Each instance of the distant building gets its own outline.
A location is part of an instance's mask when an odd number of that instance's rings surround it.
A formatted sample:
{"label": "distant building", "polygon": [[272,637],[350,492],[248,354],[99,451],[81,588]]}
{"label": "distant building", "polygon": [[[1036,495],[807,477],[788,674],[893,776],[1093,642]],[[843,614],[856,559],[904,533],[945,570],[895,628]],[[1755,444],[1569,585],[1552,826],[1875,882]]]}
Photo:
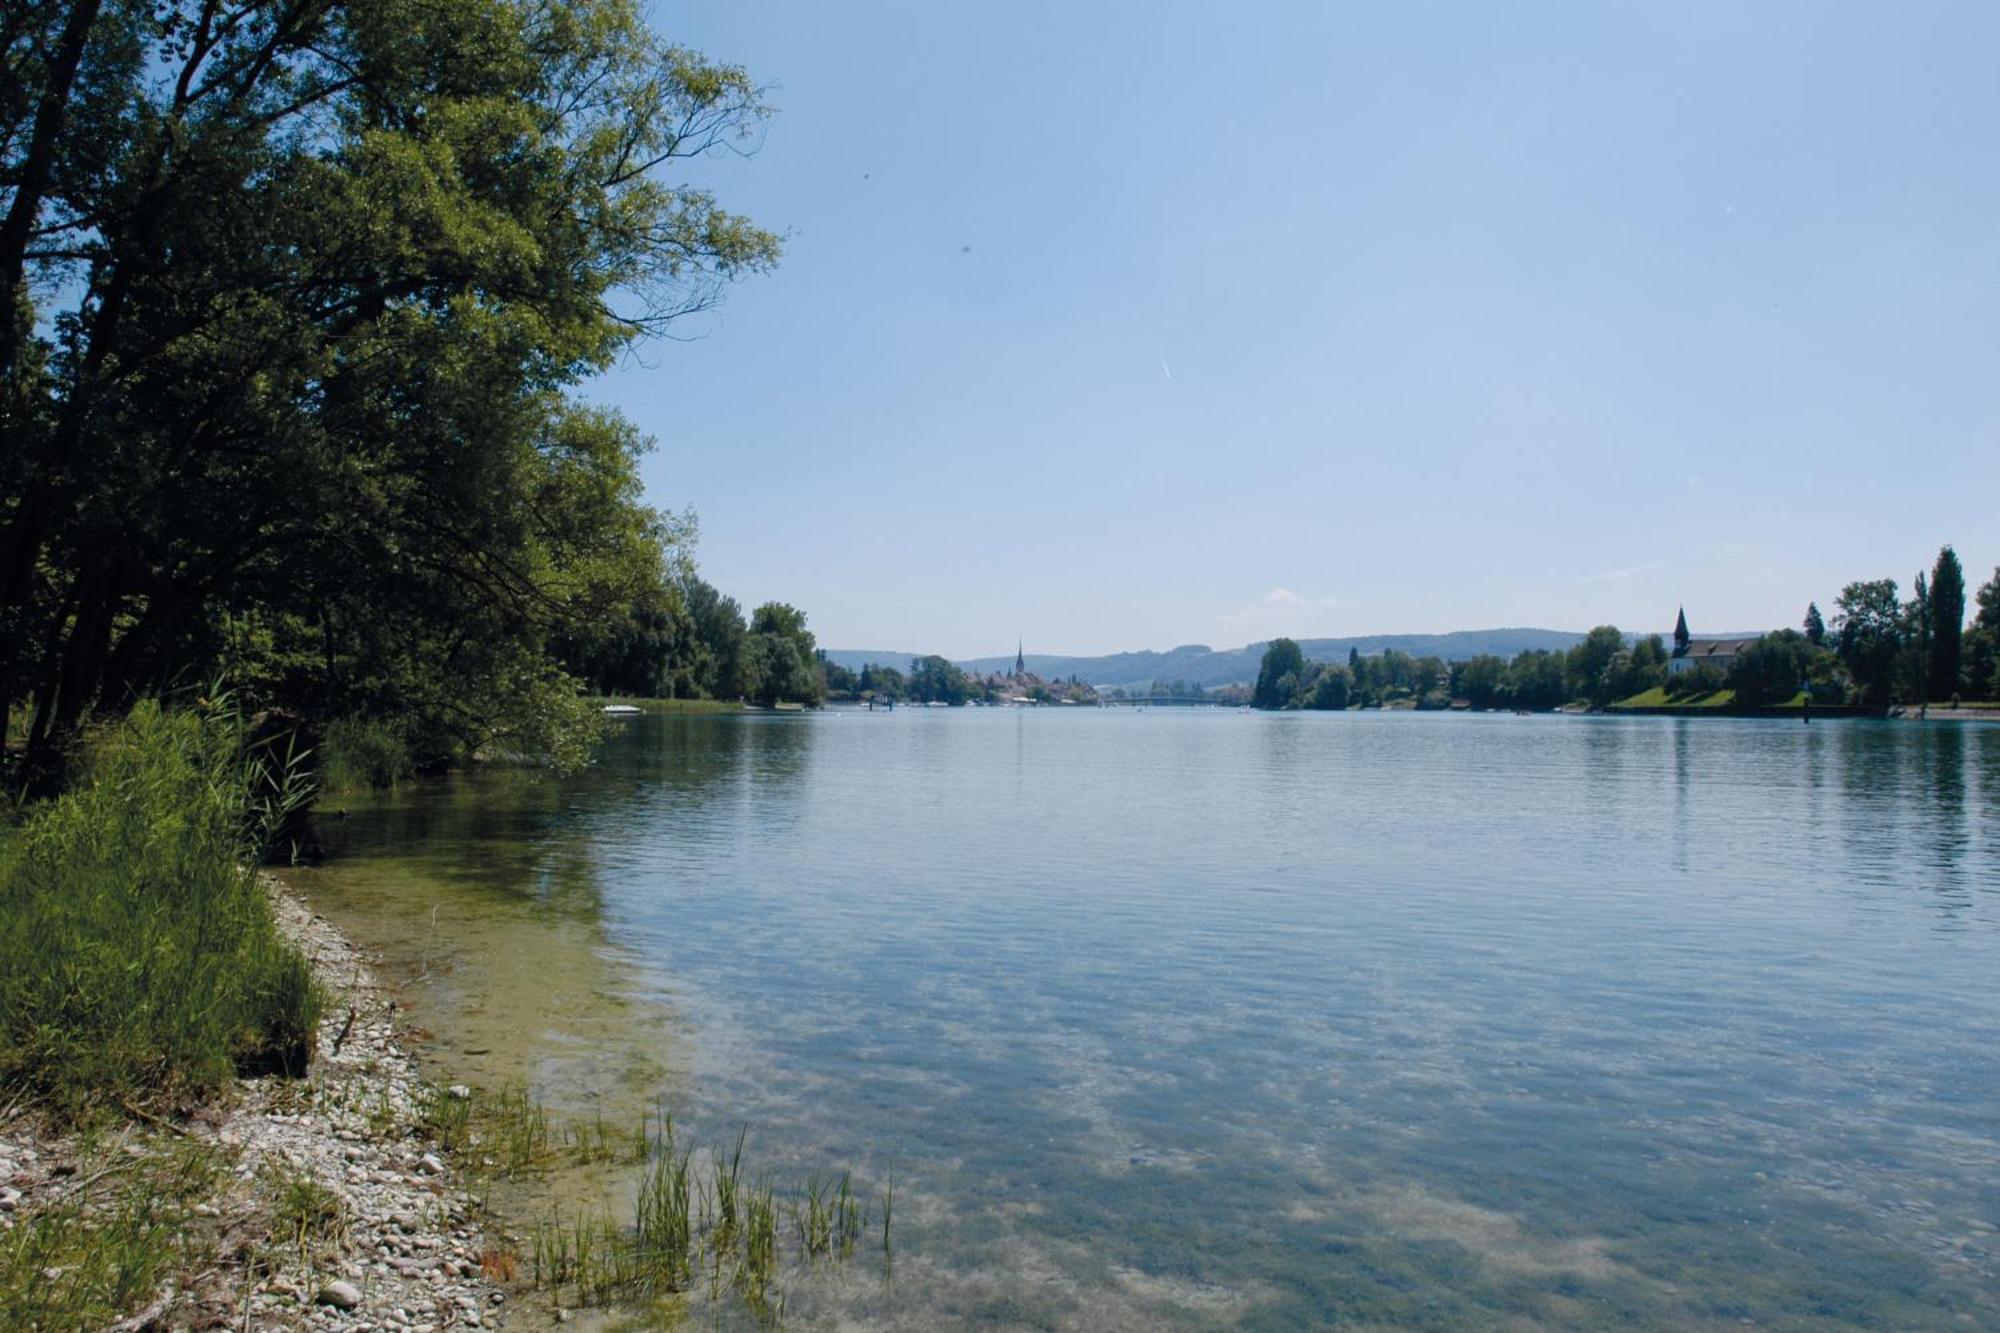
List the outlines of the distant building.
{"label": "distant building", "polygon": [[1678,674],[1707,664],[1726,674],[1740,652],[1759,641],[1757,636],[1736,638],[1696,639],[1690,636],[1683,607],[1677,619],[1668,666],[1669,675]]}
{"label": "distant building", "polygon": [[1023,651],[1024,640],[1017,640],[1017,654],[1012,674],[1018,678],[1026,675]]}

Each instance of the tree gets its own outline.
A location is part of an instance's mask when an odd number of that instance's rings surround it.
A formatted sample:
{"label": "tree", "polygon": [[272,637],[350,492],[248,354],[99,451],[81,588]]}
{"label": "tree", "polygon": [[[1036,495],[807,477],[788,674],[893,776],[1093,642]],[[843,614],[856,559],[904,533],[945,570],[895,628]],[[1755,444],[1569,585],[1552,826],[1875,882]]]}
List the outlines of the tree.
{"label": "tree", "polygon": [[1816,602],[1809,602],[1803,623],[1803,628],[1806,639],[1815,647],[1823,646],[1826,634],[1826,626]]}
{"label": "tree", "polygon": [[912,660],[906,688],[908,697],[920,703],[940,702],[954,706],[962,705],[966,700],[970,686],[964,672],[943,656],[931,655]]}
{"label": "tree", "polygon": [[1564,675],[1572,695],[1586,700],[1594,707],[1601,707],[1614,697],[1617,683],[1611,668],[1625,647],[1624,636],[1615,626],[1602,625],[1592,629],[1583,640],[1570,649],[1567,656]]}
{"label": "tree", "polygon": [[869,663],[863,667],[859,682],[859,691],[863,696],[893,701],[903,699],[905,692],[905,681],[902,673],[895,668]]}
{"label": "tree", "polygon": [[753,683],[749,694],[759,703],[770,707],[782,702],[796,702],[816,707],[822,702],[826,686],[820,671],[815,638],[807,629],[805,613],[785,603],[771,602],[759,606],[752,615],[745,647]]}
{"label": "tree", "polygon": [[1947,699],[1959,693],[1965,606],[1965,587],[1962,567],[1953,548],[1947,544],[1939,552],[1929,583],[1928,623],[1930,634],[1927,668],[1928,698],[1935,700]]}
{"label": "tree", "polygon": [[1322,711],[1339,711],[1347,708],[1352,684],[1351,673],[1343,667],[1329,666],[1322,669],[1312,684],[1306,705],[1310,709]]}
{"label": "tree", "polygon": [[[1270,642],[1262,658],[1257,682],[1253,695],[1253,706],[1264,709],[1282,708],[1289,704],[1298,679],[1305,669],[1305,660],[1299,645],[1289,638],[1280,637]],[[1289,685],[1284,683],[1286,677],[1292,678]]]}
{"label": "tree", "polygon": [[1569,692],[1566,688],[1564,655],[1546,650],[1528,650],[1518,655],[1509,665],[1503,691],[1504,701],[1511,707],[1533,710],[1554,709],[1569,699]]}
{"label": "tree", "polygon": [[50,0],[0,21],[9,87],[0,99],[0,707],[31,697],[36,746],[49,745],[88,715],[215,669],[231,643],[256,647],[263,705],[318,716],[353,710],[404,716],[435,745],[461,750],[504,735],[513,749],[542,749],[590,722],[554,652],[595,619],[624,613],[659,585],[677,533],[642,504],[635,461],[647,442],[625,422],[575,399],[574,389],[639,339],[714,301],[726,279],[771,265],[778,242],[666,172],[761,125],[766,111],[746,74],[662,42],[630,0],[525,7],[496,0],[164,0],[156,5]]}
{"label": "tree", "polygon": [[1981,627],[2000,631],[2000,567],[1996,567],[1993,577],[1980,587],[1976,595],[1977,610],[1974,622]]}
{"label": "tree", "polygon": [[1614,693],[1617,698],[1627,698],[1661,686],[1665,680],[1670,659],[1662,637],[1656,633],[1637,642],[1617,667],[1618,682]]}
{"label": "tree", "polygon": [[1800,631],[1785,629],[1765,635],[1739,652],[1727,674],[1728,687],[1735,691],[1735,702],[1753,706],[1777,704],[1793,698],[1808,680],[1808,660],[1813,647]]}
{"label": "tree", "polygon": [[1507,662],[1497,655],[1483,654],[1474,657],[1459,666],[1453,685],[1453,693],[1465,699],[1473,709],[1488,709],[1499,705],[1503,700],[1503,691],[1507,670]]}
{"label": "tree", "polygon": [[1896,660],[1905,640],[1905,622],[1895,579],[1849,582],[1837,600],[1834,626],[1838,655],[1854,681],[1863,702],[1887,702]]}

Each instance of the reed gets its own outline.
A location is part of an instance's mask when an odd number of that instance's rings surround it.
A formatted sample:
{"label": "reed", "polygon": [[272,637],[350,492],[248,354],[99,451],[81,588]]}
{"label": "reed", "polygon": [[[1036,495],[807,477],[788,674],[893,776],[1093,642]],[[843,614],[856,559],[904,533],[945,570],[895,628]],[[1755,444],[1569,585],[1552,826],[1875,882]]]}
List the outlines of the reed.
{"label": "reed", "polygon": [[[849,1259],[870,1227],[870,1207],[855,1190],[851,1174],[807,1177],[789,1205],[767,1180],[751,1178],[746,1162],[747,1129],[730,1146],[709,1152],[706,1173],[697,1168],[694,1153],[678,1144],[671,1115],[644,1118],[639,1133],[648,1147],[630,1225],[615,1226],[609,1215],[582,1214],[567,1221],[556,1211],[535,1226],[531,1255],[533,1284],[577,1305],[614,1305],[705,1293],[711,1304],[732,1290],[759,1321],[782,1319],[786,1299],[780,1285],[788,1259],[783,1236],[795,1236],[794,1258],[806,1266]],[[565,1143],[616,1144],[624,1137],[595,1124],[563,1133]],[[881,1234],[886,1256],[891,1236],[890,1191],[885,1194]]]}
{"label": "reed", "polygon": [[303,798],[298,754],[281,763],[252,751],[244,724],[225,695],[174,712],[147,702],[89,744],[82,782],[63,795],[28,809],[0,855],[0,1055],[0,1085],[27,1091],[60,1118],[73,1119],[91,1108],[200,1097],[223,1085],[235,1071],[303,1073],[324,1001],[303,955],[279,936],[254,864],[282,834]]}

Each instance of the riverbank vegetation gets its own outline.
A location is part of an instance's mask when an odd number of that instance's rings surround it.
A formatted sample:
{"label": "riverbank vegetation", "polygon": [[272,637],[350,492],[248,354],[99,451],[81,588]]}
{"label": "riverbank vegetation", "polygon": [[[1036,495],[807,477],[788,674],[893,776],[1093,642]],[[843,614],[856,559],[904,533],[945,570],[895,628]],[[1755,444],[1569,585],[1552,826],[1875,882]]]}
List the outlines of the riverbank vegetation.
{"label": "riverbank vegetation", "polygon": [[142,1109],[215,1092],[239,1069],[303,1071],[322,1001],[304,956],[279,937],[253,864],[283,832],[297,793],[283,794],[283,774],[249,748],[244,726],[226,702],[172,713],[148,703],[92,739],[82,780],[63,796],[31,808],[0,851],[0,1087],[67,1120],[105,1107]]}
{"label": "riverbank vegetation", "polygon": [[[583,690],[807,698],[817,681],[801,615],[763,607],[748,620],[692,573],[693,519],[643,505],[637,464],[650,442],[620,416],[581,401],[578,387],[645,338],[715,303],[725,282],[772,266],[779,240],[673,175],[701,155],[753,148],[770,112],[750,75],[662,40],[628,0],[525,7],[483,0],[131,5],[62,0],[26,10],[1,33],[9,90],[0,110],[0,736],[18,739],[36,783],[61,785],[61,758],[92,721],[199,680],[231,679],[249,712],[287,717],[360,780],[494,752],[578,762],[596,725]],[[674,646],[624,671],[619,652],[665,632]]]}

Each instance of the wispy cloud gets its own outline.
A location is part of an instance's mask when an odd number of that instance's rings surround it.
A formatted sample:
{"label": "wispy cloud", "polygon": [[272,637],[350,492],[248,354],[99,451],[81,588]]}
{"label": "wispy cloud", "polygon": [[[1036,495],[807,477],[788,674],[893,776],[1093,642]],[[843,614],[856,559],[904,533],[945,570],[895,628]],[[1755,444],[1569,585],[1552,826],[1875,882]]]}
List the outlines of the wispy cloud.
{"label": "wispy cloud", "polygon": [[1283,587],[1275,587],[1240,607],[1217,618],[1221,624],[1234,627],[1269,628],[1295,626],[1339,605],[1337,598],[1309,598]]}
{"label": "wispy cloud", "polygon": [[1580,583],[1598,583],[1624,581],[1647,574],[1657,572],[1667,568],[1671,562],[1658,561],[1630,567],[1609,570],[1597,573],[1579,576],[1576,581]]}

